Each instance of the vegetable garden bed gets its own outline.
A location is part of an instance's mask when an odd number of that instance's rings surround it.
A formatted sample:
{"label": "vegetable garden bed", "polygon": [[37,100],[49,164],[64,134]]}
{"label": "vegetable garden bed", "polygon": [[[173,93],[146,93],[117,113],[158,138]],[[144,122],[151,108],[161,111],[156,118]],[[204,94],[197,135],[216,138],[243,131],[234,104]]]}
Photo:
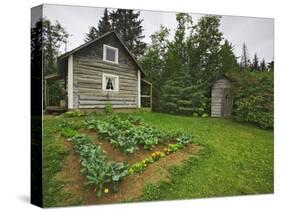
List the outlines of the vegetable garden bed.
{"label": "vegetable garden bed", "polygon": [[[98,203],[115,202],[111,198],[116,199],[117,196],[120,201],[126,199],[136,198],[140,195],[145,183],[144,179],[154,182],[164,179],[168,176],[167,167],[170,165],[174,165],[184,160],[192,153],[197,152],[199,146],[191,143],[192,139],[191,135],[173,132],[168,133],[162,130],[157,129],[147,125],[139,118],[135,116],[130,116],[127,120],[122,120],[117,116],[112,116],[104,120],[93,119],[85,120],[84,124],[87,129],[78,129],[74,127],[72,123],[64,122],[60,124],[61,131],[61,135],[73,144],[74,149],[80,159],[81,172],[88,187],[92,192],[92,197],[86,198],[85,203]],[[182,154],[172,154],[177,152]],[[132,189],[127,188],[131,185]],[[136,190],[134,193],[130,190]],[[140,180],[137,183],[136,179]],[[130,195],[128,197],[128,190]]]}

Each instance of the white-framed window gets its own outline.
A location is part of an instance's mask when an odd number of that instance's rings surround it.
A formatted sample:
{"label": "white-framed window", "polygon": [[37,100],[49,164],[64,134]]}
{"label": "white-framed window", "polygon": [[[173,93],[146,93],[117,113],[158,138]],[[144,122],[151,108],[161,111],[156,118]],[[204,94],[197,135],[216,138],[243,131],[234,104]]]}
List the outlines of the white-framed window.
{"label": "white-framed window", "polygon": [[118,64],[118,48],[117,48],[110,46],[104,44],[103,47],[103,60],[107,62],[116,63]]}
{"label": "white-framed window", "polygon": [[119,76],[110,74],[107,74],[103,73],[102,78],[102,90],[105,91],[113,91],[118,92],[119,90]]}

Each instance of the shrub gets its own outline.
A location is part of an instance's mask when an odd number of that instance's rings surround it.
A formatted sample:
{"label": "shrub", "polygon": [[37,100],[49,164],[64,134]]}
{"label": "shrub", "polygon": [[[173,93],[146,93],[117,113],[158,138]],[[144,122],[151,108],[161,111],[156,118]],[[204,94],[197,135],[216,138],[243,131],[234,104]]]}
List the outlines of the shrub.
{"label": "shrub", "polygon": [[234,119],[244,122],[254,123],[263,128],[273,128],[273,80],[273,72],[234,72],[231,76],[234,81],[234,108],[233,115]]}

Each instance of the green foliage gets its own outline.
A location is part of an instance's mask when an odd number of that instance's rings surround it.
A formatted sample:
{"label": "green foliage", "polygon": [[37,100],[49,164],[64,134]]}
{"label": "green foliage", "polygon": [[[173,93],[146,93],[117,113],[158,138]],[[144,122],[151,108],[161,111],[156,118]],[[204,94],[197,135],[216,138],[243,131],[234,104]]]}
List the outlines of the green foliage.
{"label": "green foliage", "polygon": [[238,66],[235,54],[234,53],[234,46],[227,40],[226,39],[223,45],[222,45],[219,53],[220,57],[220,61],[221,65],[220,70],[221,73],[226,73],[230,71],[238,68]]}
{"label": "green foliage", "polygon": [[68,111],[62,114],[62,116],[66,118],[71,117],[80,117],[81,116],[81,112],[79,110],[76,110],[72,111]]}
{"label": "green foliage", "polygon": [[169,138],[168,134],[162,130],[154,128],[143,123],[141,117],[137,116],[130,115],[127,120],[121,120],[120,116],[115,115],[107,118],[107,120],[102,120],[104,121],[92,119],[85,121],[86,126],[90,129],[97,130],[100,138],[104,139],[108,139],[115,148],[119,148],[126,154],[134,153],[133,152],[138,149],[138,145],[142,145],[146,150],[152,150],[156,144],[163,142]]}
{"label": "green foliage", "polygon": [[181,149],[182,149],[190,143],[192,138],[191,136],[186,134],[180,133],[176,139],[176,143],[174,144],[169,144],[167,148],[164,149],[164,152],[157,151],[152,153],[151,157],[148,157],[139,162],[136,163],[132,165],[129,169],[129,173],[131,174],[136,173],[143,172],[148,165],[153,163],[164,157],[169,154],[174,153]]}
{"label": "green foliage", "polygon": [[141,173],[145,170],[146,164],[141,161],[136,163],[130,167],[129,172],[130,174],[135,173]]}
{"label": "green foliage", "polygon": [[[59,125],[59,120],[55,119],[45,120],[44,118],[43,129],[43,142],[39,144],[37,139],[35,143],[42,147],[37,150],[41,149],[43,156],[42,172],[43,178],[42,176],[43,182],[43,207],[51,207],[56,206],[62,203],[67,197],[67,193],[63,191],[63,186],[64,182],[55,178],[56,174],[62,170],[66,156],[69,154],[69,150],[65,149],[57,135],[60,130]],[[40,119],[38,124],[42,124]],[[31,143],[34,145],[34,142]]]}
{"label": "green foliage", "polygon": [[187,134],[180,134],[176,139],[177,144],[184,145],[184,146],[190,143],[192,139],[192,136]]}
{"label": "green foliage", "polygon": [[83,40],[86,42],[88,42],[96,38],[101,35],[110,31],[111,29],[110,17],[107,9],[106,7],[104,11],[103,18],[102,16],[98,23],[98,28],[91,26],[88,33],[86,33],[86,38]]}
{"label": "green foliage", "polygon": [[70,128],[62,128],[61,133],[62,136],[66,138],[70,138],[75,136],[79,134],[78,133],[77,131]]}
{"label": "green foliage", "polygon": [[207,113],[203,113],[202,116],[203,118],[207,118],[208,116],[208,114]]}
{"label": "green foliage", "polygon": [[234,87],[234,97],[235,95],[234,104],[234,118],[239,121],[254,123],[258,125],[263,128],[273,128],[273,72],[249,72],[241,71],[239,72],[235,72],[230,76],[235,80]]}
{"label": "green foliage", "polygon": [[[235,63],[235,59],[232,47],[227,41],[224,46],[220,45],[223,40],[222,34],[219,30],[220,22],[220,17],[210,15],[201,17],[196,24],[193,24],[191,17],[188,14],[180,13],[175,17],[178,23],[174,38],[171,42],[166,39],[170,30],[162,26],[160,30],[151,36],[152,44],[148,47],[147,54],[145,54],[141,61],[146,72],[149,80],[152,81],[156,88],[153,94],[153,110],[177,114],[191,115],[195,112],[199,116],[210,112],[210,90],[211,82],[216,75],[221,72],[221,67],[225,67],[227,63],[231,67]],[[221,58],[227,58],[226,62]]]}
{"label": "green foliage", "polygon": [[97,197],[101,197],[104,186],[111,183],[112,187],[112,191],[117,192],[118,190],[118,182],[122,180],[128,173],[128,165],[124,163],[119,163],[108,161],[104,151],[103,151],[99,145],[93,144],[89,138],[83,135],[77,135],[73,137],[72,136],[71,141],[74,145],[75,151],[79,153],[80,157],[81,164],[82,166],[81,173],[85,174],[87,179],[87,184],[94,185],[96,188],[96,193]]}
{"label": "green foliage", "polygon": [[[169,181],[155,184],[145,187],[141,200],[163,200],[225,196],[272,193],[274,190],[274,168],[273,164],[274,158],[274,134],[272,130],[263,130],[252,125],[239,123],[230,119],[220,119],[193,117],[186,117],[161,113],[143,113],[139,115],[148,123],[153,126],[164,130],[174,132],[178,131],[183,133],[190,132],[196,136],[196,143],[200,144],[200,152],[194,157],[188,158],[187,162],[185,162],[170,169]],[[59,181],[54,177],[65,163],[65,150],[57,136],[59,123],[62,119],[51,117],[44,117],[44,142],[43,155],[44,159],[43,170],[43,181],[44,203],[45,207],[57,206],[63,203],[68,204],[68,198],[64,194],[63,186],[69,183],[69,179],[63,179]],[[75,124],[81,121],[81,117],[76,117],[67,120],[74,121]],[[107,119],[107,116],[99,116],[95,119]],[[127,117],[127,114],[122,114],[122,118]],[[107,184],[103,187],[107,188]]]}
{"label": "green foliage", "polygon": [[150,36],[151,40],[151,45],[148,46],[145,51],[144,55],[140,59],[140,63],[143,69],[146,70],[146,76],[149,81],[153,83],[153,88],[152,92],[153,98],[152,108],[156,111],[161,109],[160,98],[160,87],[162,83],[163,72],[165,67],[165,55],[167,51],[168,43],[169,43],[168,38],[170,31],[169,29],[161,25],[160,24],[160,29],[154,33]]}
{"label": "green foliage", "polygon": [[143,122],[143,118],[142,120],[141,116],[134,115],[130,115],[129,114],[128,121],[135,125],[139,125]]}
{"label": "green foliage", "polygon": [[180,165],[170,168],[170,180],[147,185],[143,191],[142,200],[147,201],[181,199],[202,198],[218,196],[226,196],[268,193],[274,192],[274,156],[274,134],[272,130],[264,130],[248,124],[242,124],[229,119],[220,119],[187,117],[157,113],[143,114],[144,120],[158,127],[171,130],[178,130],[182,132],[191,131],[196,137],[196,142],[203,146],[195,157],[188,158],[188,160]]}
{"label": "green foliage", "polygon": [[[45,77],[48,74],[59,72],[57,64],[57,58],[60,52],[60,47],[67,42],[69,35],[57,20],[54,24],[49,20],[45,18],[41,18],[35,25],[31,30],[31,54],[32,66],[35,70],[43,66],[42,70]],[[59,105],[59,100],[65,99],[62,93],[63,85],[63,81],[59,80],[51,83],[49,83],[49,104],[54,105]],[[42,64],[39,64],[42,59],[43,58]],[[36,64],[37,68],[33,66]],[[45,98],[42,99],[45,101]],[[42,87],[45,88],[45,86]]]}
{"label": "green foliage", "polygon": [[[144,37],[143,32],[143,28],[141,24],[143,20],[140,17],[140,13],[133,10],[120,9],[112,10],[109,13],[106,7],[103,17],[99,21],[98,28],[93,27],[95,26],[90,27],[89,31],[86,35],[85,42],[87,42],[109,31],[114,30],[132,53],[137,57],[143,54],[146,44],[142,40]],[[130,30],[127,30],[129,26]]]}
{"label": "green foliage", "polygon": [[108,114],[112,114],[113,112],[112,104],[111,103],[107,103],[104,109],[105,113]]}

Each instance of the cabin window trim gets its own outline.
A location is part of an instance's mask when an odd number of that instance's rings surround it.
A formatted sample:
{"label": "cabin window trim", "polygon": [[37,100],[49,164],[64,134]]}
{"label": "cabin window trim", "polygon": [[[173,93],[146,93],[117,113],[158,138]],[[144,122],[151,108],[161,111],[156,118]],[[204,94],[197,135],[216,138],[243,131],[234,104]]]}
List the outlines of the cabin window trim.
{"label": "cabin window trim", "polygon": [[[119,53],[118,48],[117,48],[104,44],[103,47],[103,61],[113,63],[118,64]],[[115,53],[115,59],[114,61],[108,60],[107,59],[107,49],[113,50]]]}
{"label": "cabin window trim", "polygon": [[[103,73],[102,78],[102,89],[103,91],[112,92],[119,92],[119,76],[117,75]],[[109,79],[113,81],[114,82],[113,85],[113,89],[107,89],[106,86],[107,88],[107,83],[108,83],[107,79]]]}

